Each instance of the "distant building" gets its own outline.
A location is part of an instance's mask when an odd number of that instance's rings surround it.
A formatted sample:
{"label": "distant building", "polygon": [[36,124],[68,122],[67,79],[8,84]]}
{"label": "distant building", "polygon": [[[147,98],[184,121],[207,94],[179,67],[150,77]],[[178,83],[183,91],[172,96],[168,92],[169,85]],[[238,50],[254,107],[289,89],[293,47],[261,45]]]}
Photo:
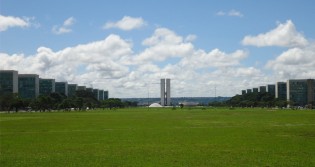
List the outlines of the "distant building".
{"label": "distant building", "polygon": [[77,90],[86,90],[86,86],[79,86],[78,85]]}
{"label": "distant building", "polygon": [[266,86],[260,86],[259,88],[259,92],[262,93],[266,93]]}
{"label": "distant building", "polygon": [[5,93],[18,93],[18,72],[13,70],[0,70],[0,94]]}
{"label": "distant building", "polygon": [[171,92],[170,79],[161,79],[161,84],[160,82],[161,90],[161,105],[164,106],[170,106],[171,104]]}
{"label": "distant building", "polygon": [[252,89],[247,89],[247,93],[252,93]]}
{"label": "distant building", "polygon": [[39,93],[39,75],[35,74],[19,74],[18,77],[18,91],[19,97],[26,99],[34,99],[38,97]]}
{"label": "distant building", "polygon": [[253,88],[253,93],[258,93],[258,88]]}
{"label": "distant building", "polygon": [[93,88],[86,88],[86,91],[93,92]]}
{"label": "distant building", "polygon": [[109,92],[108,91],[104,91],[104,100],[107,100],[109,97]]}
{"label": "distant building", "polygon": [[269,85],[267,85],[267,92],[270,93],[274,98],[275,96],[275,85],[271,84]]}
{"label": "distant building", "polygon": [[45,79],[39,78],[39,95],[48,95],[55,92],[55,79]]}
{"label": "distant building", "polygon": [[93,89],[93,94],[95,99],[99,100],[99,90],[97,89]]}
{"label": "distant building", "polygon": [[99,90],[99,100],[104,100],[104,90]]}
{"label": "distant building", "polygon": [[308,104],[313,104],[314,102],[314,80],[312,79],[302,79],[298,80],[288,80],[287,83],[287,100],[291,102],[295,106],[304,106]]}
{"label": "distant building", "polygon": [[77,84],[68,84],[68,97],[74,97],[76,94],[76,90],[77,92],[78,88]]}
{"label": "distant building", "polygon": [[287,98],[287,89],[286,82],[277,82],[276,85],[275,94],[276,92],[275,97],[281,100],[286,100]]}
{"label": "distant building", "polygon": [[242,95],[245,95],[246,94],[246,90],[242,90]]}
{"label": "distant building", "polygon": [[63,95],[68,96],[68,83],[66,82],[55,82],[55,92],[58,93],[62,94]]}

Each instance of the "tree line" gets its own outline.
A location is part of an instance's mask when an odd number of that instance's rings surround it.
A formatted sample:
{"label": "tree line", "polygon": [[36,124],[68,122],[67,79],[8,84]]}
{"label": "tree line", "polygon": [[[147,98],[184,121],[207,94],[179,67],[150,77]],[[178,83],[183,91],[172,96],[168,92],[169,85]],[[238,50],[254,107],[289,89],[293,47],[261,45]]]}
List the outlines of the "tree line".
{"label": "tree line", "polygon": [[74,97],[68,97],[63,94],[57,93],[51,93],[47,95],[40,95],[35,99],[23,99],[19,97],[17,93],[0,93],[0,111],[7,111],[9,112],[13,111],[18,112],[19,110],[34,111],[44,112],[48,111],[57,110],[67,111],[74,110],[83,110],[99,108],[107,109],[120,108],[126,107],[137,106],[137,102],[132,102],[126,101],[124,102],[117,98],[111,98],[104,100],[99,100],[95,98],[93,93],[89,91],[83,90],[77,90]]}

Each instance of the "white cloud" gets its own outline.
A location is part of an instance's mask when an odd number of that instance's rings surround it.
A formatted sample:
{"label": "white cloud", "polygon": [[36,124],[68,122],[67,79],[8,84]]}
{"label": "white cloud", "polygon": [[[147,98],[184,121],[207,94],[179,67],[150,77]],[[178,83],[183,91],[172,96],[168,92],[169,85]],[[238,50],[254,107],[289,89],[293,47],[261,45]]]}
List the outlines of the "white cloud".
{"label": "white cloud", "polygon": [[0,32],[5,31],[9,28],[12,27],[27,27],[31,25],[30,20],[29,18],[22,18],[10,16],[6,16],[0,15]]}
{"label": "white cloud", "polygon": [[125,31],[129,31],[134,29],[138,29],[146,25],[146,22],[140,17],[137,18],[128,16],[124,16],[122,19],[116,22],[107,22],[103,27],[104,29],[117,28]]}
{"label": "white cloud", "polygon": [[274,70],[276,76],[280,78],[300,79],[301,78],[314,78],[315,76],[315,44],[313,43],[314,44],[309,44],[308,46],[301,48],[295,47],[283,52],[283,53],[278,56],[275,60],[271,60],[266,64],[266,68]]}
{"label": "white cloud", "polygon": [[291,20],[287,20],[285,24],[280,24],[274,29],[266,33],[257,35],[258,36],[245,36],[241,43],[244,45],[251,45],[260,47],[267,46],[272,46],[293,47],[307,46],[308,42],[304,37],[302,33],[296,31],[296,30],[295,26]]}
{"label": "white cloud", "polygon": [[215,14],[218,16],[224,16],[239,17],[243,17],[244,15],[239,11],[232,9],[234,10],[227,11],[229,12],[220,11]]}
{"label": "white cloud", "polygon": [[62,26],[58,26],[58,25],[53,26],[52,31],[55,34],[59,35],[61,34],[68,33],[72,32],[71,26],[75,23],[75,18],[73,17],[69,17],[69,18],[65,20]]}

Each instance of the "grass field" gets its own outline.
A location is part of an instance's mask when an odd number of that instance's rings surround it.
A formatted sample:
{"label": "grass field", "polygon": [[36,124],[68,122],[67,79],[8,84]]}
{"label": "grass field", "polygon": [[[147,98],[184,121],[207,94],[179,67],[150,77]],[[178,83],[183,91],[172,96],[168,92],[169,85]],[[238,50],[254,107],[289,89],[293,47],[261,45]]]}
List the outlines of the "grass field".
{"label": "grass field", "polygon": [[315,166],[315,110],[279,110],[257,109],[179,109],[173,110],[169,108],[161,109],[154,109],[136,108],[134,109],[102,110],[83,112],[26,113],[8,114],[0,114],[0,166],[96,166],[223,166],[257,166],[261,167],[272,166]]}

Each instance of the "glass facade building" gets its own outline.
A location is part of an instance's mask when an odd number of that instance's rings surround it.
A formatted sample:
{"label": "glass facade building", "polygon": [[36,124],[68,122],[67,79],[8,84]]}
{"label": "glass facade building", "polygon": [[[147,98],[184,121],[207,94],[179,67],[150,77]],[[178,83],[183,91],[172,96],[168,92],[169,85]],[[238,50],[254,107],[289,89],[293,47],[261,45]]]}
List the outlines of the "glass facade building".
{"label": "glass facade building", "polygon": [[267,85],[267,92],[271,94],[271,95],[275,97],[275,85],[271,84],[272,85]]}
{"label": "glass facade building", "polygon": [[93,94],[95,99],[99,100],[99,90],[97,89],[93,89]]}
{"label": "glass facade building", "polygon": [[256,93],[258,93],[258,88],[253,88],[253,92]]}
{"label": "glass facade building", "polygon": [[104,91],[104,100],[107,100],[109,98],[109,94],[108,91]]}
{"label": "glass facade building", "polygon": [[18,93],[18,72],[13,70],[0,70],[0,94],[5,93]]}
{"label": "glass facade building", "polygon": [[78,85],[77,90],[86,90],[86,86],[79,86]]}
{"label": "glass facade building", "polygon": [[287,83],[287,100],[291,102],[293,106],[300,106],[304,107],[304,106],[309,104],[313,104],[314,100],[314,80],[312,79],[304,79],[300,80],[288,80]]}
{"label": "glass facade building", "polygon": [[266,86],[260,86],[259,88],[259,92],[262,93],[266,93]]}
{"label": "glass facade building", "polygon": [[42,95],[48,95],[55,92],[55,79],[44,79],[40,78],[39,81],[39,94]]}
{"label": "glass facade building", "polygon": [[76,92],[78,89],[78,88],[77,84],[68,84],[68,97],[74,97],[76,93]]}
{"label": "glass facade building", "polygon": [[252,89],[247,89],[247,93],[252,93]]}
{"label": "glass facade building", "polygon": [[104,90],[99,90],[99,100],[104,100]]}
{"label": "glass facade building", "polygon": [[55,82],[55,92],[58,93],[62,94],[63,95],[68,96],[68,83],[66,82]]}
{"label": "glass facade building", "polygon": [[19,74],[18,77],[18,91],[19,97],[26,99],[34,99],[38,97],[39,93],[39,76],[35,74]]}
{"label": "glass facade building", "polygon": [[246,90],[242,90],[242,95],[246,94]]}
{"label": "glass facade building", "polygon": [[287,100],[287,83],[285,82],[278,82],[276,83],[276,87],[275,91],[276,93],[275,97],[281,100]]}

